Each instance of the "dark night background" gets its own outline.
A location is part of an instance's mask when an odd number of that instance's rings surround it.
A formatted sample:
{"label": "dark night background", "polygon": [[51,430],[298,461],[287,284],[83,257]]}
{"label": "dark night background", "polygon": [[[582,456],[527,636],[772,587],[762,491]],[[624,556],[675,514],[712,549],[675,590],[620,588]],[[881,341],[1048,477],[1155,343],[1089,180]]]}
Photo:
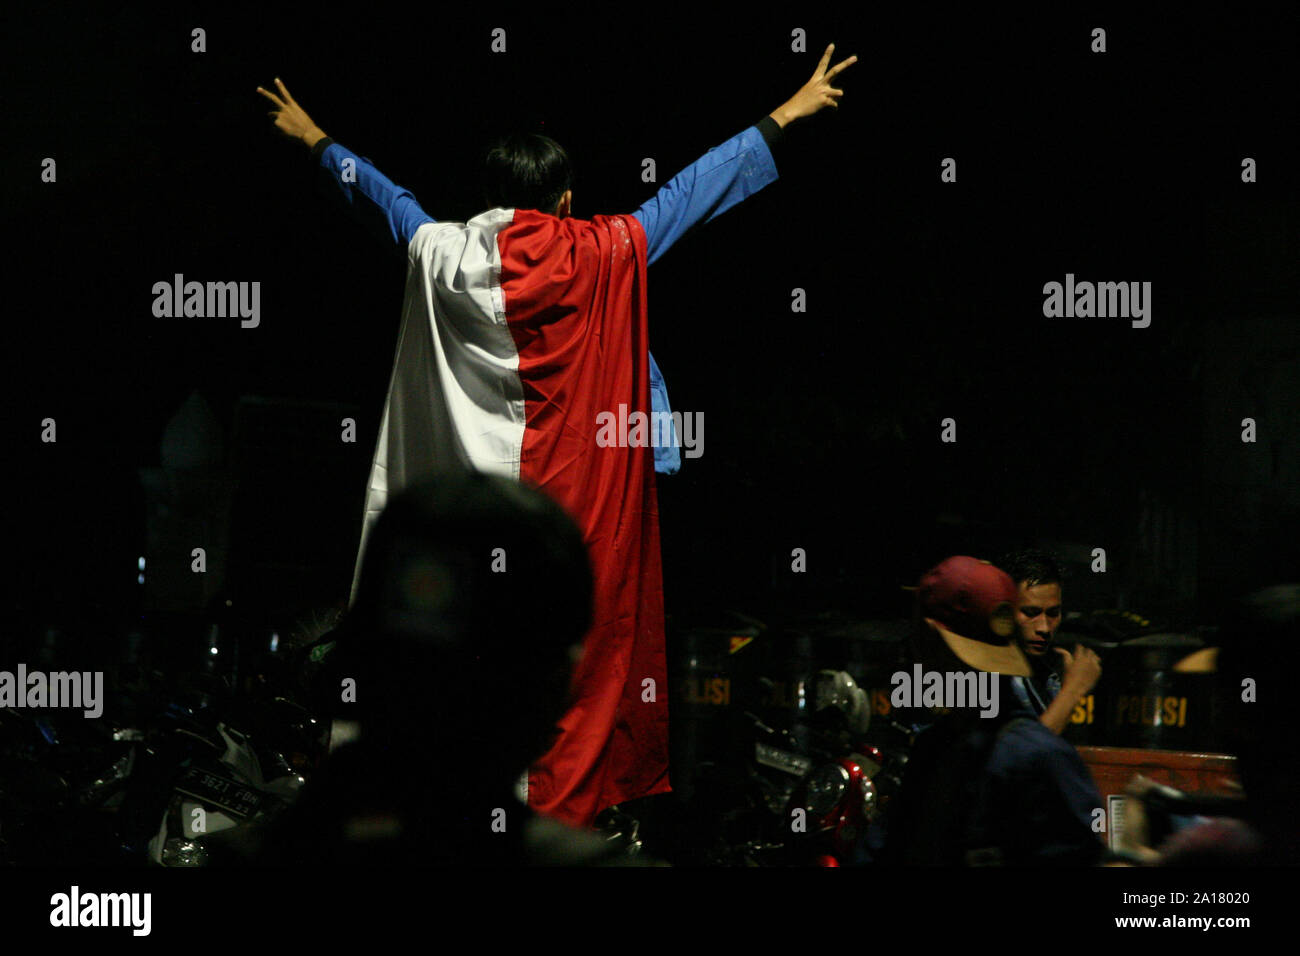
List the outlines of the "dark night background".
{"label": "dark night background", "polygon": [[[1300,503],[1300,323],[1297,273],[1295,20],[1224,8],[1193,18],[1138,19],[1123,13],[838,16],[608,12],[603,18],[493,10],[456,19],[432,4],[424,12],[240,16],[212,8],[21,17],[7,30],[4,170],[9,386],[4,427],[12,478],[9,601],[42,619],[79,613],[123,621],[141,608],[200,609],[224,584],[253,612],[288,617],[347,599],[365,484],[395,347],[405,271],[402,257],[379,246],[317,186],[305,148],[276,136],[257,87],[279,76],[320,127],[412,191],[433,218],[462,221],[482,211],[475,160],[490,133],[524,125],[559,139],[576,163],[575,214],[631,212],[658,187],[640,182],[641,158],[655,158],[659,182],[781,104],[808,79],[826,42],[861,59],[842,78],[843,106],[789,129],[778,182],[682,241],[650,270],[651,341],[676,410],[705,413],[704,455],[659,484],[668,612],[681,622],[733,607],[758,616],[828,610],[885,618],[906,612],[900,585],[952,552],[994,557],[1013,543],[1057,547],[1076,570],[1070,606],[1133,607],[1189,622],[1208,620],[1232,593],[1297,574],[1292,549]],[[242,330],[237,319],[154,319],[152,285],[179,272],[198,281],[261,281],[261,327]],[[1080,281],[1151,281],[1153,321],[1043,318],[1041,286],[1070,272]],[[195,418],[164,445],[164,429],[196,390]],[[210,576],[196,585],[188,550],[207,542]],[[1108,574],[1088,574],[1091,548],[1106,548]],[[357,417],[358,442],[339,442],[339,418]],[[1089,53],[1092,27],[1107,28],[1109,53]],[[789,573],[791,548],[807,549],[808,573]],[[958,183],[939,182],[940,160],[957,159]],[[957,444],[939,442],[942,418],[957,419]],[[490,30],[507,29],[507,53],[489,52]],[[1258,421],[1258,443],[1240,442],[1242,417]],[[1244,156],[1257,159],[1258,183],[1239,181]],[[58,444],[39,442],[44,417],[57,420]],[[808,53],[790,52],[792,28],[807,29]],[[790,313],[792,288],[807,290],[808,312]],[[194,26],[207,30],[207,53],[189,52]],[[44,157],[57,159],[57,184],[39,181]],[[137,556],[148,555],[149,585],[137,586]]]}

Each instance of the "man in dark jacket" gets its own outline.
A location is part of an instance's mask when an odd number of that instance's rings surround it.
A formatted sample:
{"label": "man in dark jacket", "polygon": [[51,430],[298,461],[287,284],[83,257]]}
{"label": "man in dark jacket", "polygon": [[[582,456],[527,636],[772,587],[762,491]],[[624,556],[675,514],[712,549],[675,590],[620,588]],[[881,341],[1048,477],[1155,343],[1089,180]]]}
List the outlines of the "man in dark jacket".
{"label": "man in dark jacket", "polygon": [[907,865],[1086,865],[1098,862],[1104,849],[1091,824],[1102,800],[1076,749],[1041,723],[1012,693],[1010,679],[1032,673],[1014,638],[1017,589],[1010,577],[987,561],[961,556],[947,559],[923,576],[918,589],[918,622],[915,654],[924,667],[947,677],[988,675],[996,683],[995,706],[945,706],[946,714],[917,738],[899,794],[891,804],[883,862]]}

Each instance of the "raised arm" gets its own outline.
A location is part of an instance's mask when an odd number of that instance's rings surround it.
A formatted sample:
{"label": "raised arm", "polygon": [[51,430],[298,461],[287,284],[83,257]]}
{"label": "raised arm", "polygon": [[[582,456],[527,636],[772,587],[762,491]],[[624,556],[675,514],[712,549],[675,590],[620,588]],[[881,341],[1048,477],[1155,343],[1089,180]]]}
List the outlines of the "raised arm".
{"label": "raised arm", "polygon": [[258,92],[268,98],[277,108],[269,113],[275,120],[276,128],[285,136],[300,142],[310,149],[312,159],[328,173],[346,201],[366,227],[379,238],[404,250],[419,226],[436,221],[421,209],[412,193],[389,180],[368,159],[356,155],[326,135],[294,100],[278,77],[275,82],[280,92],[280,97],[258,86]]}
{"label": "raised arm", "polygon": [[796,94],[758,123],[711,150],[675,176],[633,214],[640,221],[647,236],[648,262],[653,263],[691,228],[709,221],[777,179],[777,171],[773,155],[785,125],[814,114],[826,106],[838,107],[837,98],[844,94],[830,83],[841,72],[857,60],[855,55],[827,70],[834,46],[829,45],[812,77]]}
{"label": "raised arm", "polygon": [[654,196],[632,214],[640,221],[647,238],[648,263],[652,264],[693,227],[709,221],[777,179],[777,172],[772,153],[780,134],[780,127],[769,117],[710,150],[663,185]]}

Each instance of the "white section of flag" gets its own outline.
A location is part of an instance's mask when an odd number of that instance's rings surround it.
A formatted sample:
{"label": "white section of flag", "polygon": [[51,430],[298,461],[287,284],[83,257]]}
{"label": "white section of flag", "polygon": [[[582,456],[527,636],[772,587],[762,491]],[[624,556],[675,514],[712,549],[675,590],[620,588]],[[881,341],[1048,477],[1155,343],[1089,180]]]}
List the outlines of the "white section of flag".
{"label": "white section of flag", "polygon": [[469,468],[518,478],[526,420],[518,352],[506,321],[497,234],[513,220],[513,209],[492,209],[464,223],[444,222],[424,224],[413,236],[408,249],[409,264],[401,329],[367,489],[363,526],[349,604],[355,601],[365,549],[370,531],[391,494],[434,472]]}

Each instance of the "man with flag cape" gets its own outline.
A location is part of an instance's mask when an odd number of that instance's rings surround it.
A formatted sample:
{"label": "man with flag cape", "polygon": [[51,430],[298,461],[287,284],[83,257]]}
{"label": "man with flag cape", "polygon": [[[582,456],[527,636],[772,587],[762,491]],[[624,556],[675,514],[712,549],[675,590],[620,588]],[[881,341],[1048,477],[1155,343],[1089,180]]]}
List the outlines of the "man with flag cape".
{"label": "man with flag cape", "polygon": [[[590,825],[601,810],[623,801],[669,791],[668,717],[662,581],[655,474],[677,470],[677,448],[643,442],[611,445],[597,440],[601,413],[668,412],[667,395],[650,352],[645,270],[688,230],[719,215],[778,178],[773,155],[786,124],[838,103],[831,80],[857,57],[829,67],[829,46],[812,78],[787,103],[685,168],[633,214],[574,218],[567,157],[555,142],[537,135],[511,137],[488,154],[490,209],[464,223],[436,221],[370,162],[323,134],[277,79],[278,95],[258,88],[273,104],[277,130],[304,143],[353,210],[407,256],[408,271],[396,354],[369,479],[353,599],[370,529],[390,494],[427,475],[467,468],[506,475],[535,486],[565,508],[585,536],[594,578],[593,620],[573,675],[571,703],[552,746],[528,773],[528,805],[568,823]],[[527,654],[527,634],[519,634],[520,653]]]}

